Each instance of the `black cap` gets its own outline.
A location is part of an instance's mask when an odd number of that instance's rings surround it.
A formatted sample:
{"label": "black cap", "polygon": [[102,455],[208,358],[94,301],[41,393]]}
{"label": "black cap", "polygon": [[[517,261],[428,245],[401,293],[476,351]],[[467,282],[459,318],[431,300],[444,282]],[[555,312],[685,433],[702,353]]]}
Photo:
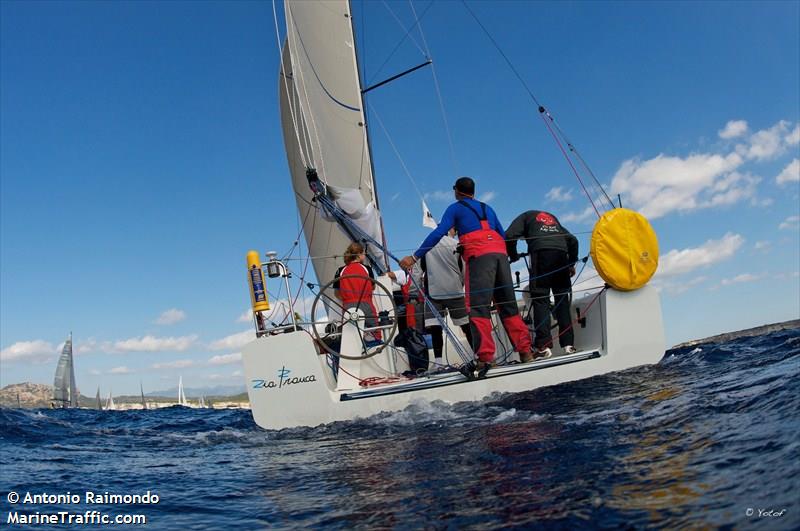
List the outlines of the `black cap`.
{"label": "black cap", "polygon": [[475,184],[473,180],[469,177],[460,177],[455,183],[453,189],[463,194],[471,196],[474,195],[475,189]]}

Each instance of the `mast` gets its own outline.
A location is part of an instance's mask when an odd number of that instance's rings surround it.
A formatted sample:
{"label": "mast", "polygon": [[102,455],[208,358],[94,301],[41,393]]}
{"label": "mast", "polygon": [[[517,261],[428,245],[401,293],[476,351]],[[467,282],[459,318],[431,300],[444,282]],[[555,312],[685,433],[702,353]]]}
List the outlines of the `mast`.
{"label": "mast", "polygon": [[[352,10],[352,0],[347,0],[348,16],[353,37],[353,53],[355,61],[355,68],[358,79],[358,84],[366,142],[367,155],[369,160],[374,202],[377,209],[380,211],[379,197],[377,187],[371,143],[371,133],[368,122],[366,98],[362,89],[364,81],[362,77],[361,66],[359,61],[357,40],[353,21]],[[380,218],[381,243],[387,248],[384,224],[382,216]],[[387,271],[391,271],[387,255],[383,254],[384,264]]]}
{"label": "mast", "polygon": [[76,384],[72,344],[73,344],[72,332],[70,330],[69,339],[69,376],[70,378],[69,385],[70,407],[74,408],[78,407],[78,401],[79,395]]}

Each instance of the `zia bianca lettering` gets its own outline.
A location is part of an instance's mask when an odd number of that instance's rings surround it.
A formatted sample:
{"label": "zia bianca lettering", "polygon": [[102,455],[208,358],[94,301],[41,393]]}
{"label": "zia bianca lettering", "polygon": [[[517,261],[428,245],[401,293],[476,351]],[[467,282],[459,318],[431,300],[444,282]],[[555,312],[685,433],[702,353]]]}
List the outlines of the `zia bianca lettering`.
{"label": "zia bianca lettering", "polygon": [[309,375],[301,377],[290,377],[291,369],[286,369],[284,365],[278,372],[278,378],[277,382],[274,380],[252,379],[254,389],[269,388],[267,389],[277,388],[279,389],[285,386],[304,383],[316,382],[315,375]]}

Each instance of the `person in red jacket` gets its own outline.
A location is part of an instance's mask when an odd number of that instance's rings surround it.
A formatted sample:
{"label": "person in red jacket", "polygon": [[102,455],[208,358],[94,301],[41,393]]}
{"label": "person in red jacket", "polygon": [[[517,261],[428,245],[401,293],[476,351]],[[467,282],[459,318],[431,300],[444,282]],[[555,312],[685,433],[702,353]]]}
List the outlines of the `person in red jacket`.
{"label": "person in red jacket", "polygon": [[[375,276],[371,267],[365,264],[366,257],[363,245],[354,241],[347,248],[344,255],[345,265],[336,270],[334,284],[335,294],[342,302],[344,309],[358,308],[364,313],[366,319],[364,324],[367,328],[377,326],[377,312],[373,302],[373,283]],[[364,340],[375,339],[381,339],[381,332],[377,331],[366,336]]]}

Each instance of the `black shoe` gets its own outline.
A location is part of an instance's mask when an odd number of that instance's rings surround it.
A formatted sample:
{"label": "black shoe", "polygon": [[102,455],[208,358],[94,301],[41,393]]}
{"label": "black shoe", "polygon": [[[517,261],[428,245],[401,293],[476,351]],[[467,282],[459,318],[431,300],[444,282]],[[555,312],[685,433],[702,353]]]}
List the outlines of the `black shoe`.
{"label": "black shoe", "polygon": [[473,360],[461,366],[459,370],[467,379],[471,381],[485,378],[489,370],[493,365],[494,363],[477,360]]}

